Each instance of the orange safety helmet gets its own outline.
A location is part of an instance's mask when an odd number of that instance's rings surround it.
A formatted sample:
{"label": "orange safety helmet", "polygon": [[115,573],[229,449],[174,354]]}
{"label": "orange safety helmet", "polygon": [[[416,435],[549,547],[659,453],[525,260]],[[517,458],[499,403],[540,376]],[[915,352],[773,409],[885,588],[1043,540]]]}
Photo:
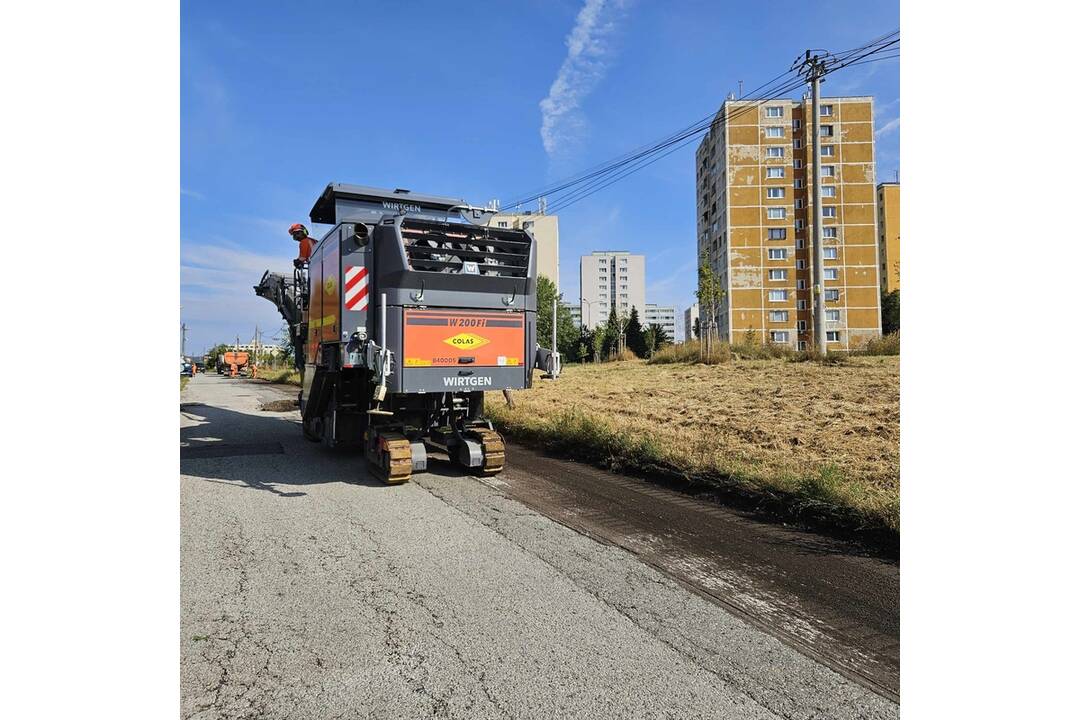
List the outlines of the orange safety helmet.
{"label": "orange safety helmet", "polygon": [[[298,223],[291,225],[288,231],[290,235],[294,237],[298,241],[302,238],[308,236],[308,232],[305,226],[301,224]],[[297,233],[301,233],[301,238],[297,238],[295,237]]]}

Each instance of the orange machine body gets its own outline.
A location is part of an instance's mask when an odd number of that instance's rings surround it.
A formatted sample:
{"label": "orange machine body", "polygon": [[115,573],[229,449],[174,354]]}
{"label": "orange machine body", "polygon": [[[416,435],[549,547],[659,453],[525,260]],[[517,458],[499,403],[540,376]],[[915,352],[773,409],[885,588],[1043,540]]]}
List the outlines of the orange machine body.
{"label": "orange machine body", "polygon": [[461,310],[428,310],[406,309],[404,315],[403,367],[459,366],[464,365],[487,367],[522,366],[525,361],[525,315],[520,312],[492,312]]}

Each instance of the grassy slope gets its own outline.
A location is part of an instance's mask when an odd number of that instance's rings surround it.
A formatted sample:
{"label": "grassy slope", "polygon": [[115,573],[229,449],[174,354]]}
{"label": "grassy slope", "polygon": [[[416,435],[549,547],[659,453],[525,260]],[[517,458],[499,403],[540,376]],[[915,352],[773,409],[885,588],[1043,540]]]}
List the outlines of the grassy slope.
{"label": "grassy slope", "polygon": [[714,485],[779,499],[793,510],[830,511],[858,524],[899,532],[899,357],[858,357],[838,366],[772,360],[742,361],[710,366],[691,364],[648,365],[640,361],[568,367],[558,382],[539,381],[533,389],[515,394],[516,410],[508,410],[500,394],[489,393],[487,411],[494,421],[510,435],[540,443],[606,465],[646,471],[658,469]]}

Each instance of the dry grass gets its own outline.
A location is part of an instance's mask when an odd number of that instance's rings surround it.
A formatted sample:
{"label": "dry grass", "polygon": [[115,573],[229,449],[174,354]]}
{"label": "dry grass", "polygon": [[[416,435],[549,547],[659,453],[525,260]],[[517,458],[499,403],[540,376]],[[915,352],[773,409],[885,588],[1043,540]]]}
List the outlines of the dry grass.
{"label": "dry grass", "polygon": [[187,385],[191,378],[184,376],[180,376],[180,390],[183,391]]}
{"label": "dry grass", "polygon": [[301,382],[299,372],[291,368],[283,368],[276,370],[260,370],[258,374],[258,379],[273,383],[282,383],[295,385],[299,386]]}
{"label": "dry grass", "polygon": [[499,394],[489,394],[488,413],[504,430],[610,465],[636,469],[660,468],[749,492],[771,494],[796,504],[832,508],[869,526],[899,531],[899,357],[858,357],[837,365],[781,359],[732,361],[720,364],[650,364],[640,361],[568,366],[559,381],[540,381],[531,390],[515,394],[516,408],[509,411]]}

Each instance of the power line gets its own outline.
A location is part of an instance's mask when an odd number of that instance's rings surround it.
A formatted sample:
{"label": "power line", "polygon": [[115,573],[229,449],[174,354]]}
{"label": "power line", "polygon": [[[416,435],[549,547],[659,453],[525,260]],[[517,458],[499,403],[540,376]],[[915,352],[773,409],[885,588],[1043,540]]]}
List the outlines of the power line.
{"label": "power line", "polygon": [[[718,111],[713,111],[708,115],[686,127],[659,140],[613,159],[606,161],[560,181],[556,185],[547,187],[523,198],[505,203],[506,208],[524,204],[559,191],[578,183],[586,181],[600,174],[612,171],[643,156],[653,153],[682,140],[690,133],[698,132],[712,123]],[[793,75],[793,71],[788,70],[751,91],[752,94],[766,88],[789,75]]]}
{"label": "power line", "polygon": [[[789,77],[798,71],[794,66],[751,91],[750,95],[761,92],[760,98],[750,98],[750,104],[740,106],[719,119],[717,111],[659,140],[592,167],[519,199],[506,203],[505,207],[520,206],[543,197],[549,201],[547,212],[555,212],[582,200],[685,146],[712,128],[735,119],[741,114],[755,109],[763,103],[782,95],[804,84],[804,79],[797,76],[793,82]],[[846,67],[898,56],[867,59],[871,56],[889,50],[897,50],[899,30],[895,30],[854,48],[833,54],[825,54],[823,76]]]}

